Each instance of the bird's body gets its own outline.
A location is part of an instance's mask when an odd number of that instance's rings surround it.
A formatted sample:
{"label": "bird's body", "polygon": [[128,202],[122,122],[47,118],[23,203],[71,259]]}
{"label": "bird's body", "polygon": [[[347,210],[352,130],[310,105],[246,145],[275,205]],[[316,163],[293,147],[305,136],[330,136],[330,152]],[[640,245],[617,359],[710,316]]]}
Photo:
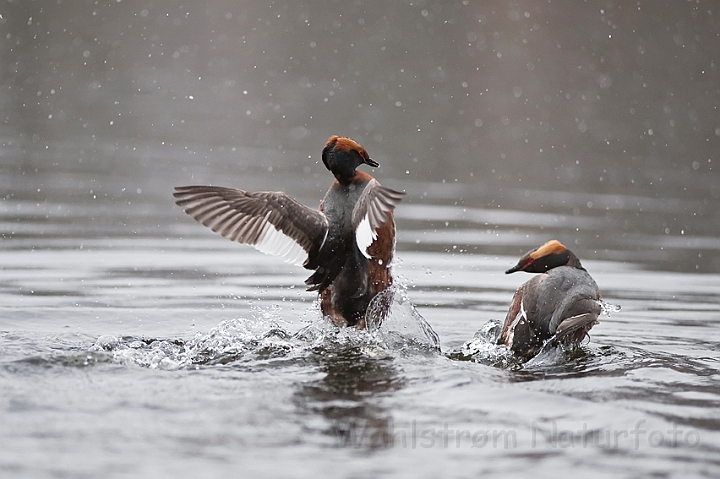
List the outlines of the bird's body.
{"label": "bird's body", "polygon": [[362,164],[379,166],[360,145],[350,139],[333,136],[326,143],[322,156],[323,162],[336,178],[323,199],[318,210],[308,208],[281,192],[250,192],[235,189],[206,186],[176,187],[176,203],[199,222],[231,240],[251,245],[263,252],[275,255],[315,271],[306,281],[309,291],[319,291],[322,312],[338,325],[365,327],[365,310],[374,296],[391,285],[390,265],[394,253],[395,229],[393,210],[405,194],[381,186],[372,176],[355,170]]}
{"label": "bird's body", "polygon": [[496,343],[507,345],[516,355],[527,358],[534,356],[548,340],[553,339],[564,344],[576,344],[583,340],[597,320],[601,310],[599,303],[602,297],[598,287],[593,279],[582,266],[578,258],[558,241],[553,240],[523,256],[516,266],[505,272],[523,271],[541,273],[524,283],[515,293],[504,323]]}
{"label": "bird's body", "polygon": [[[352,216],[345,205],[350,204],[357,204],[368,185],[372,182],[378,183],[371,176],[358,171],[354,178],[346,184],[337,181],[331,185],[319,208],[328,218],[329,229],[325,247],[318,262],[325,266],[317,271],[306,282],[310,290],[320,290],[322,314],[334,318],[343,318],[350,324],[362,324],[367,307],[374,296],[391,285],[392,281],[389,268],[393,256],[395,240],[395,227],[393,213],[388,214],[386,220],[376,230],[376,238],[372,239],[372,233],[367,237],[358,236],[358,226],[354,226]],[[361,249],[363,240],[367,244],[364,255]]]}

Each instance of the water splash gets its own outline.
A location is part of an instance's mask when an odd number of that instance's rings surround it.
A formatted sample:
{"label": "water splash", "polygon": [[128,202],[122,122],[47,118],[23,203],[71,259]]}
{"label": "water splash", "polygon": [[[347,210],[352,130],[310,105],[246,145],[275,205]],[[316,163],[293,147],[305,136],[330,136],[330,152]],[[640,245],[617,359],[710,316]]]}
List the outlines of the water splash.
{"label": "water splash", "polygon": [[471,340],[465,342],[459,349],[450,352],[446,355],[452,359],[463,361],[469,361],[512,370],[522,368],[522,361],[515,356],[510,349],[503,345],[496,344],[496,339],[501,327],[501,322],[497,320],[492,320],[487,323],[479,330],[475,334]]}
{"label": "water splash", "polygon": [[367,330],[335,327],[328,318],[320,318],[293,334],[279,324],[283,319],[279,308],[271,308],[255,311],[251,317],[225,320],[206,333],[197,333],[191,339],[172,339],[102,336],[97,339],[89,351],[110,354],[114,362],[133,364],[156,369],[175,369],[228,364],[236,364],[269,361],[296,355],[301,357],[316,354],[331,354],[353,348],[369,358],[382,358],[393,357],[398,354],[439,353],[439,338],[409,300],[403,288],[397,287],[379,294],[367,309]]}
{"label": "water splash", "polygon": [[185,362],[197,365],[205,365],[224,364],[235,361],[257,359],[268,359],[285,356],[293,350],[294,346],[291,335],[268,315],[258,318],[241,318],[230,320],[225,320],[205,334],[199,332],[185,347]]}
{"label": "water splash", "polygon": [[587,350],[576,345],[567,346],[559,342],[553,337],[545,341],[538,353],[531,358],[526,360],[518,357],[505,345],[498,345],[496,342],[502,323],[496,320],[491,320],[475,333],[472,339],[466,342],[459,348],[447,354],[448,358],[463,361],[469,361],[514,371],[524,370],[528,371],[541,370],[561,365],[587,355]]}
{"label": "water splash", "polygon": [[129,336],[119,337],[105,335],[98,338],[94,344],[89,349],[91,353],[104,352],[111,355],[113,363],[133,364],[155,369],[178,369],[184,361],[182,355],[184,344],[183,340],[163,340]]}
{"label": "water splash", "polygon": [[611,313],[619,312],[621,310],[621,306],[619,305],[612,304],[604,301],[598,301],[599,306],[600,304],[601,310],[601,314],[606,315],[604,316],[610,317]]}
{"label": "water splash", "polygon": [[273,315],[273,310],[268,310],[249,318],[240,318],[223,321],[206,333],[197,333],[191,339],[170,339],[135,337],[130,336],[120,337],[105,335],[98,338],[90,351],[111,353],[114,361],[127,364],[133,363],[144,367],[162,369],[175,369],[210,364],[224,364],[229,362],[257,358],[265,359],[285,355],[292,349],[291,334],[279,326]]}
{"label": "water splash", "polygon": [[337,327],[327,318],[323,318],[314,322],[297,332],[293,337],[305,350],[324,355],[349,350],[355,350],[369,357],[384,358],[391,356],[391,351],[386,349],[366,330],[360,330],[350,327]]}
{"label": "water splash", "polygon": [[417,351],[440,352],[440,342],[438,336],[426,320],[422,317],[408,297],[406,289],[401,285],[395,285],[378,294],[372,301],[367,310],[366,315],[367,331],[381,344],[394,351]]}

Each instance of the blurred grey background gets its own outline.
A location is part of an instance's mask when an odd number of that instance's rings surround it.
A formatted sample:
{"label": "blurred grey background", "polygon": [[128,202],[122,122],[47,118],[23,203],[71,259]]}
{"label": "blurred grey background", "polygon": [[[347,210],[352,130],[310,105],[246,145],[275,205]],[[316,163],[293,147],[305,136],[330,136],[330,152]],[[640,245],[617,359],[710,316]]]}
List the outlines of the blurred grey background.
{"label": "blurred grey background", "polygon": [[[300,187],[279,176],[265,177],[280,165],[314,190],[326,188],[328,176],[316,163],[325,140],[334,133],[358,140],[382,166],[376,176],[413,185],[458,183],[461,189],[437,194],[473,206],[532,209],[565,204],[564,196],[536,195],[537,190],[575,195],[565,214],[596,207],[604,201],[614,230],[714,238],[718,237],[720,106],[720,9],[717,1],[378,1],[251,1],[3,0],[0,6],[2,69],[0,73],[0,162],[6,191],[39,199],[35,186],[46,190],[60,178],[70,184],[83,174],[94,193],[126,191],[96,179],[102,175],[158,186],[152,191],[166,199],[171,182],[191,179],[248,188],[271,187],[301,194]],[[242,182],[239,175],[253,171],[261,176],[251,185]],[[34,185],[23,189],[16,180]]]}

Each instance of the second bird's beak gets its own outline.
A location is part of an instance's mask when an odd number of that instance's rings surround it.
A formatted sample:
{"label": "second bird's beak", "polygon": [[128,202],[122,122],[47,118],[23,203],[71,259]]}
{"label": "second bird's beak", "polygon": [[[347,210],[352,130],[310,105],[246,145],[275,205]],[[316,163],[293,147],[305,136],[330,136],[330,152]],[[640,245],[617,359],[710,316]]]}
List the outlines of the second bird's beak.
{"label": "second bird's beak", "polygon": [[369,157],[366,161],[365,159],[365,164],[366,164],[372,167],[377,167],[380,165],[376,161],[370,158]]}

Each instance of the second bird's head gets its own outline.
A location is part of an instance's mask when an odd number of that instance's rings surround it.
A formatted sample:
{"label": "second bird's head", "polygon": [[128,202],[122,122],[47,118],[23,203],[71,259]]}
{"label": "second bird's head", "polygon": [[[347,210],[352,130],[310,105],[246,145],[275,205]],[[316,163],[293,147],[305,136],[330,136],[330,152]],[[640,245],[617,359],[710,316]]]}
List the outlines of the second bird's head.
{"label": "second bird's head", "polygon": [[322,160],[327,169],[331,171],[338,180],[348,180],[355,176],[355,171],[361,164],[366,164],[372,167],[378,167],[379,165],[376,161],[372,160],[364,148],[352,139],[343,137],[339,137],[334,135],[329,138],[322,152]]}
{"label": "second bird's head", "polygon": [[504,272],[508,274],[518,271],[523,271],[533,273],[543,273],[560,266],[570,266],[583,269],[577,257],[561,243],[556,240],[552,240],[539,247],[530,251],[520,258],[519,262],[513,267]]}

